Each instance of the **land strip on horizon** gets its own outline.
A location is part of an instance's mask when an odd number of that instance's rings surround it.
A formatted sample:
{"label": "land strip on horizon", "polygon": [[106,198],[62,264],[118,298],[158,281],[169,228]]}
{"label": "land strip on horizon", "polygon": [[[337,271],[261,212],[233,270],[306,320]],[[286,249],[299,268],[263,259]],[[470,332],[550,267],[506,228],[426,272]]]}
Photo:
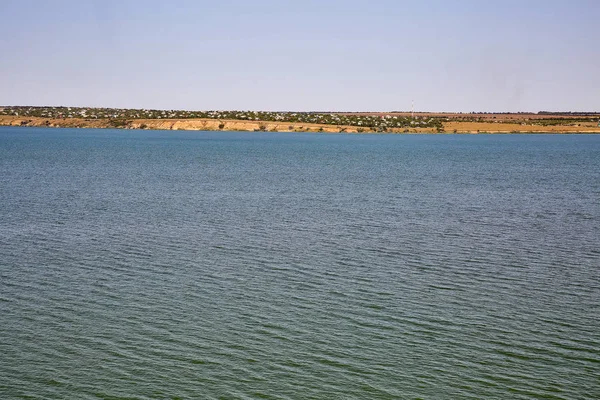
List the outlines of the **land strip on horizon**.
{"label": "land strip on horizon", "polygon": [[600,112],[557,113],[549,112],[527,113],[467,113],[407,112],[279,112],[257,111],[198,111],[68,107],[0,106],[0,125],[52,127],[186,130],[214,130],[296,132],[330,132],[367,133],[378,132],[401,133],[600,133]]}

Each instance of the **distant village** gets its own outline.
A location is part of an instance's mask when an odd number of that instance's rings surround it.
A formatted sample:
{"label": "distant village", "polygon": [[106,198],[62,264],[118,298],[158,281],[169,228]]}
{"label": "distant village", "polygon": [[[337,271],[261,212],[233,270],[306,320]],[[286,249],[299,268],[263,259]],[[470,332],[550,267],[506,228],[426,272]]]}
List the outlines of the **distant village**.
{"label": "distant village", "polygon": [[0,116],[33,117],[52,119],[76,119],[86,121],[102,120],[107,122],[107,126],[120,128],[129,126],[133,120],[170,120],[207,119],[229,121],[277,122],[295,124],[320,124],[340,127],[340,131],[344,131],[343,125],[355,127],[357,132],[386,132],[390,130],[414,131],[418,128],[425,128],[432,131],[443,132],[447,122],[502,124],[517,124],[525,126],[580,126],[584,124],[600,127],[600,114],[596,112],[583,113],[573,112],[565,112],[561,113],[544,111],[536,113],[425,113],[420,112],[360,113],[312,112],[227,111],[197,111],[107,108],[30,106],[0,106]]}
{"label": "distant village", "polygon": [[193,111],[171,110],[129,109],[105,108],[70,107],[46,107],[9,106],[0,108],[0,115],[6,115],[26,117],[37,117],[53,119],[68,118],[79,118],[88,120],[99,119],[108,119],[116,122],[137,119],[203,119],[282,122],[299,123],[308,123],[332,125],[345,125],[368,128],[384,132],[391,128],[427,128],[442,129],[444,118],[428,116],[370,115],[309,112],[276,112],[254,111]]}

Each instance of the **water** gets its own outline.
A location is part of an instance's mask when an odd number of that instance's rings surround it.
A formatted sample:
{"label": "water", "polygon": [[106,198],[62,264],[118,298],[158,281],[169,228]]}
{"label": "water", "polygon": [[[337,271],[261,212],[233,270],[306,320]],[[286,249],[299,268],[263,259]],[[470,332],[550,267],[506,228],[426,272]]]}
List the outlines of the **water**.
{"label": "water", "polygon": [[500,135],[461,136],[347,135],[81,130],[2,128],[0,132],[0,398],[62,399],[218,399],[591,399],[600,397],[600,136]]}

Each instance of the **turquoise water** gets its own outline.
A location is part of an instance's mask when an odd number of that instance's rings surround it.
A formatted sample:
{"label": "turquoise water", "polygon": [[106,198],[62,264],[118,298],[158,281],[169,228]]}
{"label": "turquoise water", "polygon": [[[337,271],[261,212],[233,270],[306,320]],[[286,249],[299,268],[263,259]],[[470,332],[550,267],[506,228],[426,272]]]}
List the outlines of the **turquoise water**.
{"label": "turquoise water", "polygon": [[99,399],[592,399],[600,397],[600,136],[518,135],[348,135],[1,128],[0,133],[0,398]]}

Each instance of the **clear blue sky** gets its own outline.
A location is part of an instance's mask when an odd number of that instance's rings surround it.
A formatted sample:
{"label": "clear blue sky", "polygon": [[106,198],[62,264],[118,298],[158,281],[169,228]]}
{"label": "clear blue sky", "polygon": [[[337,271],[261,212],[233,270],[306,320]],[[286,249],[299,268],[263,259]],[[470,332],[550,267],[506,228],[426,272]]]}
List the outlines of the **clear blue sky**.
{"label": "clear blue sky", "polygon": [[412,1],[326,1],[213,0],[209,1],[59,1],[20,1],[2,2],[0,32],[0,105],[56,105],[178,109],[325,110],[409,110],[414,99],[416,111],[530,111],[547,110],[600,111],[600,0]]}

